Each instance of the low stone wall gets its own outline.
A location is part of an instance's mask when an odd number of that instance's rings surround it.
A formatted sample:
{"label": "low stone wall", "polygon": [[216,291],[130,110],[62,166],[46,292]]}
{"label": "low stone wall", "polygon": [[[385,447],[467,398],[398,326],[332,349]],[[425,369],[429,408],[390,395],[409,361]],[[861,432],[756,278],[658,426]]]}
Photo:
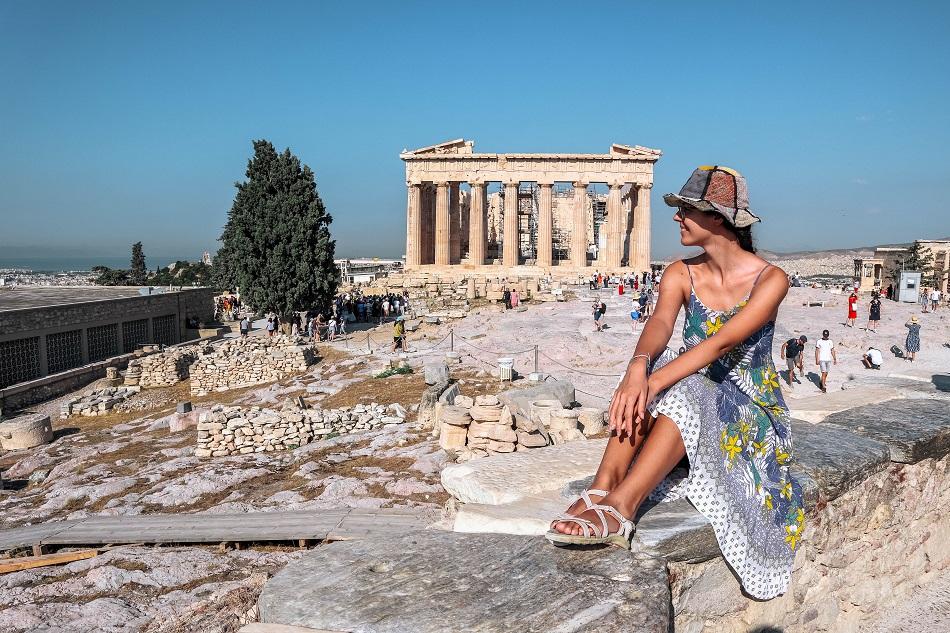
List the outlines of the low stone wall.
{"label": "low stone wall", "polygon": [[91,390],[78,397],[69,399],[62,403],[60,408],[61,418],[67,418],[71,416],[78,416],[87,417],[105,415],[109,414],[115,406],[130,396],[141,391],[139,386],[120,386]]}
{"label": "low stone wall", "polygon": [[436,313],[453,313],[467,310],[472,300],[481,299],[496,302],[501,301],[504,289],[517,289],[522,300],[549,301],[563,300],[562,285],[560,281],[550,281],[547,277],[531,276],[502,276],[475,275],[463,273],[409,272],[392,274],[375,282],[383,291],[399,294],[406,291],[410,300],[410,306],[414,314],[421,315]]}
{"label": "low stone wall", "polygon": [[137,385],[145,388],[168,387],[190,378],[190,367],[198,358],[202,354],[212,353],[213,349],[208,343],[204,345],[189,345],[170,348],[160,352],[132,360],[129,364],[125,377],[125,385]]}
{"label": "low stone wall", "polygon": [[190,385],[192,395],[205,395],[209,393],[276,381],[305,370],[317,360],[313,348],[300,337],[278,335],[271,337],[244,337],[226,342],[216,348],[212,353],[199,356],[197,361],[190,367]]}
{"label": "low stone wall", "polygon": [[217,457],[258,452],[269,452],[293,449],[318,439],[402,424],[405,422],[406,411],[399,405],[384,406],[374,403],[369,405],[358,405],[352,408],[322,410],[318,408],[304,409],[293,407],[278,410],[255,407],[246,408],[237,406],[229,407],[217,405],[199,418],[197,447],[194,455],[200,457]]}

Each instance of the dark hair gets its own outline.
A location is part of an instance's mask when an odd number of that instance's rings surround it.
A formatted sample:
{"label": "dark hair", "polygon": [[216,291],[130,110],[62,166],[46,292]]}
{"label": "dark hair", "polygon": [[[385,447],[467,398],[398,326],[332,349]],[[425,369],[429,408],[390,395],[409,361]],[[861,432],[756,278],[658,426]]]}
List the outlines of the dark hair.
{"label": "dark hair", "polygon": [[746,251],[752,253],[756,252],[751,226],[741,227],[737,227],[724,218],[723,225],[735,235],[741,248]]}

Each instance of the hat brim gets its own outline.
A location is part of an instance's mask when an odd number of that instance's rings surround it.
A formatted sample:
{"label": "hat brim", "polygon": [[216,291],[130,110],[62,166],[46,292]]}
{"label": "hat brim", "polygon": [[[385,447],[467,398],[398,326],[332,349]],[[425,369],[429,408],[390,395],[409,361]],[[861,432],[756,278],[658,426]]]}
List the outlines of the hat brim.
{"label": "hat brim", "polygon": [[672,193],[668,193],[663,196],[664,201],[668,206],[675,207],[690,207],[702,211],[719,213],[736,227],[741,228],[747,227],[762,220],[757,215],[747,209],[737,209],[726,207],[710,201],[701,199],[691,198]]}

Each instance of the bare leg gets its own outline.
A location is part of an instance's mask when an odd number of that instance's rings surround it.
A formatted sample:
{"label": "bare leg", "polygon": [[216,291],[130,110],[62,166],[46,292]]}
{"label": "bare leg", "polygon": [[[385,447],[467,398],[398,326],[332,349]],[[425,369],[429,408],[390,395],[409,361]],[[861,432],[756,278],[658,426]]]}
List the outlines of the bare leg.
{"label": "bare leg", "polygon": [[[654,489],[679,462],[686,453],[679,429],[668,416],[660,415],[654,422],[632,467],[623,479],[600,503],[611,506],[626,517],[634,517],[641,504]],[[584,532],[578,524],[560,521],[555,527],[559,532],[580,535]],[[600,521],[595,511],[589,510],[578,515],[600,526]],[[606,515],[609,531],[615,531],[618,527],[617,523],[610,515]]]}
{"label": "bare leg", "polygon": [[[612,434],[590,488],[609,491],[613,490],[625,477],[635,456],[649,433],[654,420],[650,419],[643,424],[636,428],[632,437],[625,435]],[[584,509],[584,500],[579,500],[567,509],[567,513],[573,515]],[[557,522],[553,528],[564,533],[568,524],[564,522]],[[592,500],[596,502],[601,500],[594,494]]]}

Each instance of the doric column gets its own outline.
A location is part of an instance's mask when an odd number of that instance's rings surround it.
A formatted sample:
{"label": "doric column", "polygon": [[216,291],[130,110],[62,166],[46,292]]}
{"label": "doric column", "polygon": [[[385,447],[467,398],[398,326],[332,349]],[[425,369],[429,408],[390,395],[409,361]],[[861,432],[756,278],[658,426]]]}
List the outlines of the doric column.
{"label": "doric column", "polygon": [[450,222],[449,199],[449,184],[445,182],[436,182],[435,229],[435,265],[446,266],[450,264]]}
{"label": "doric column", "polygon": [[621,194],[622,183],[610,183],[607,201],[607,235],[605,259],[605,265],[609,270],[614,271],[620,267],[622,256],[623,238],[622,234],[623,226]]}
{"label": "doric column", "polygon": [[458,182],[451,182],[449,189],[450,193],[449,200],[450,228],[450,263],[455,264],[460,263],[461,257],[460,222],[460,191]]}
{"label": "doric column", "polygon": [[552,229],[553,225],[552,212],[552,191],[553,183],[545,183],[539,182],[540,194],[539,207],[537,249],[537,266],[548,267],[552,266],[552,254],[553,246]]}
{"label": "doric column", "polygon": [[411,268],[419,266],[422,262],[422,199],[421,184],[411,182],[408,186],[407,221],[406,267]]}
{"label": "doric column", "polygon": [[519,262],[520,241],[518,221],[518,182],[509,182],[505,184],[503,243],[503,266],[517,266]]}
{"label": "doric column", "polygon": [[630,236],[630,266],[637,272],[649,271],[651,258],[650,247],[651,234],[650,205],[650,192],[653,183],[637,184],[637,191],[636,206],[633,210],[633,218]]}
{"label": "doric column", "polygon": [[587,263],[587,183],[578,182],[574,184],[573,214],[571,232],[571,265],[577,267],[585,267]]}
{"label": "doric column", "polygon": [[471,189],[469,209],[469,258],[472,264],[480,266],[485,263],[487,243],[486,210],[486,183],[476,182],[470,184]]}

